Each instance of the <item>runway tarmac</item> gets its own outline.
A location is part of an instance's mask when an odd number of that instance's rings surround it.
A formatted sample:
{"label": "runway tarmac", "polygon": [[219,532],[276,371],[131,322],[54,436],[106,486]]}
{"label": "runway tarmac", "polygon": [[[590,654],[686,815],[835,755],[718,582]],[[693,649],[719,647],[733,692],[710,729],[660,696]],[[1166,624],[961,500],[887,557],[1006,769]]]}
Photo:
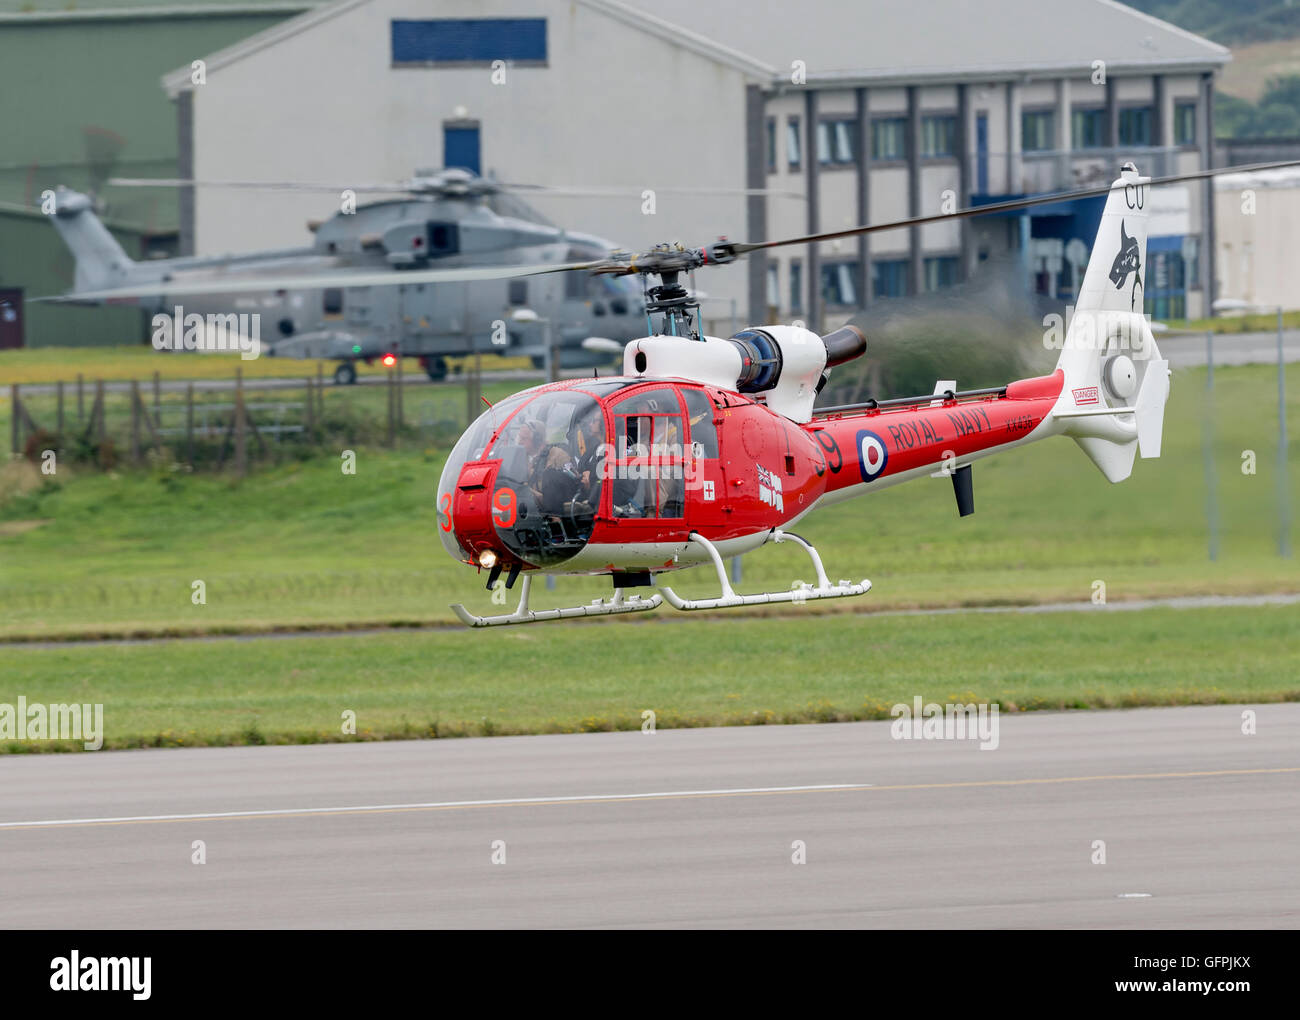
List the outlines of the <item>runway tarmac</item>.
{"label": "runway tarmac", "polygon": [[[0,758],[0,924],[6,928],[578,926],[1300,928],[1300,704],[1255,705],[1257,734],[1242,734],[1243,706],[1002,715],[997,750],[980,750],[976,741],[892,740],[889,722],[310,746],[109,752]],[[199,839],[205,844],[206,864],[191,863]],[[807,863],[792,863],[796,840],[803,843]],[[1093,863],[1101,840],[1107,862]]]}

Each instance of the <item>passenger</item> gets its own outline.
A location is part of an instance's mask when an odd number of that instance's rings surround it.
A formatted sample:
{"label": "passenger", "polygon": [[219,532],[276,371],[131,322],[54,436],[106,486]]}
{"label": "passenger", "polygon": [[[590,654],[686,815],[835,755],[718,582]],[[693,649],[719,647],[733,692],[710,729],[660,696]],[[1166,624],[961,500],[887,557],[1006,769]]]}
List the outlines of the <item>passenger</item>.
{"label": "passenger", "polygon": [[604,418],[598,411],[589,415],[582,421],[576,440],[580,447],[576,470],[580,485],[578,498],[593,508],[598,506],[606,456]]}

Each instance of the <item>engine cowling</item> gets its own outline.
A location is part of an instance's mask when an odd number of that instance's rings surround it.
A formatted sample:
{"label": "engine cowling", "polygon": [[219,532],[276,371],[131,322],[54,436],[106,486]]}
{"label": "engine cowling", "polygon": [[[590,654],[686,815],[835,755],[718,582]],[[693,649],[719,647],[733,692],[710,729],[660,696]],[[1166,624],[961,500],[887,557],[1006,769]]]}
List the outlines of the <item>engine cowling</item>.
{"label": "engine cowling", "polygon": [[624,375],[643,378],[686,379],[756,396],[774,411],[794,421],[805,422],[811,419],[813,405],[825,370],[863,354],[867,341],[859,329],[848,325],[824,338],[802,327],[781,325],[744,329],[729,339],[706,337],[701,342],[686,337],[656,336],[630,342],[625,349]]}

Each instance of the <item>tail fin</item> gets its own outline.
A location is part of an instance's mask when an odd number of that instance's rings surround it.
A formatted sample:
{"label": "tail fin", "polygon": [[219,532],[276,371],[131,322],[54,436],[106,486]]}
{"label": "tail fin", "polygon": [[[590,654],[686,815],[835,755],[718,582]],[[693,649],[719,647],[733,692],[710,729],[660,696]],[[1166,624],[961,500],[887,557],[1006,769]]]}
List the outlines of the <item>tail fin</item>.
{"label": "tail fin", "polygon": [[1115,483],[1129,477],[1136,452],[1147,458],[1160,456],[1164,408],[1169,393],[1168,362],[1162,359],[1143,311],[1143,289],[1145,280],[1149,178],[1140,177],[1132,163],[1126,163],[1111,188],[1057,368],[1064,373],[1064,386],[1053,415],[1109,480]]}
{"label": "tail fin", "polygon": [[55,193],[55,211],[51,218],[54,226],[75,258],[74,291],[107,289],[124,281],[134,264],[116,240],[93,212],[91,200],[87,196],[60,186]]}

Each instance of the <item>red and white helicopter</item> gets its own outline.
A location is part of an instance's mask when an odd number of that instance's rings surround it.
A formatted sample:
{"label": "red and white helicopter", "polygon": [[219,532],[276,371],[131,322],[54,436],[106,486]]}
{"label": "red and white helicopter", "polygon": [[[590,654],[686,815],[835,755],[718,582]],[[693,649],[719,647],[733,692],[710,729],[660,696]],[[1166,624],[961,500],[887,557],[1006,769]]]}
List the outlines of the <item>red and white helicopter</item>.
{"label": "red and white helicopter", "polygon": [[[668,248],[579,267],[596,272],[655,273],[664,283],[649,292],[651,312],[663,312],[664,329],[625,346],[622,376],[554,382],[513,395],[485,412],[457,443],[444,468],[437,496],[439,538],[452,557],[487,572],[489,589],[524,578],[518,608],[507,614],[479,617],[458,604],[452,607],[464,623],[478,627],[653,610],[665,602],[682,611],[864,595],[870,581],[829,580],[816,548],[790,530],[814,509],[917,478],[950,474],[961,515],[973,512],[971,463],[991,454],[1057,435],[1071,436],[1112,483],[1129,477],[1135,456],[1159,457],[1170,374],[1143,313],[1142,294],[1147,232],[1146,197],[1153,182],[1127,163],[1109,191],[1090,261],[1055,372],[992,389],[960,391],[946,381],[926,396],[827,408],[813,408],[830,369],[865,353],[866,340],[852,325],[822,337],[795,325],[750,327],[727,339],[702,336],[693,327],[691,299],[677,281],[680,272],[774,245],[718,245],[703,249]],[[728,579],[722,559],[756,549],[768,542],[794,542],[808,552],[817,583],[755,594],[737,594]],[[614,595],[584,605],[536,611],[528,607],[531,577],[536,573],[613,576]],[[707,599],[682,599],[662,578],[675,570],[712,563],[721,594]],[[648,596],[628,594],[629,587],[658,587]],[[966,211],[972,214],[1022,204],[1013,202]]]}

